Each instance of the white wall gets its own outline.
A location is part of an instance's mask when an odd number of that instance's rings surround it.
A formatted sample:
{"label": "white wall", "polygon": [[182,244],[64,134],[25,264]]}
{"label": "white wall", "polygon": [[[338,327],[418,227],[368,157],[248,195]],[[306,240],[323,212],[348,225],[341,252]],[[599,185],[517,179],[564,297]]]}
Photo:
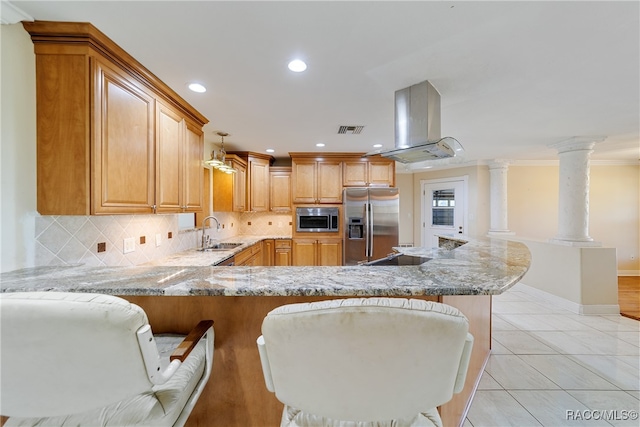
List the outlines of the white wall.
{"label": "white wall", "polygon": [[28,34],[20,24],[0,25],[1,53],[0,102],[1,106],[0,165],[0,271],[9,271],[17,268],[33,266],[35,245],[34,238],[36,207],[36,114],[35,85],[35,56],[33,52],[33,45]]}

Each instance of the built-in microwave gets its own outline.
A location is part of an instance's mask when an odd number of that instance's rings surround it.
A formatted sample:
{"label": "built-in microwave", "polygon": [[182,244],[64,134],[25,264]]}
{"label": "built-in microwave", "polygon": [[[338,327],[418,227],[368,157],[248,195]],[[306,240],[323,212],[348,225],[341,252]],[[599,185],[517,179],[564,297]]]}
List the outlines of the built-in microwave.
{"label": "built-in microwave", "polygon": [[296,232],[339,232],[339,209],[336,207],[298,207],[296,210]]}

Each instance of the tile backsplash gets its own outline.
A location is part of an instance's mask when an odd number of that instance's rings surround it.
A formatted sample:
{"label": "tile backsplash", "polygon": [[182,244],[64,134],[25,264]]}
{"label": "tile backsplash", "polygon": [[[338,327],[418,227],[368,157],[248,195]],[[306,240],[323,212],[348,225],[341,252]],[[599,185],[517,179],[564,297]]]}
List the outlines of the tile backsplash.
{"label": "tile backsplash", "polygon": [[[35,216],[35,239],[34,262],[35,266],[83,264],[93,266],[124,266],[137,265],[183,251],[195,248],[200,245],[202,234],[201,230],[179,230],[177,215],[115,215],[111,216]],[[214,241],[231,238],[237,235],[270,236],[291,236],[291,215],[267,213],[231,213],[221,212],[213,214],[224,227],[217,233],[215,229],[215,221],[207,222],[207,232]],[[134,242],[134,251],[124,254],[124,239],[132,238]],[[104,244],[104,251],[98,252],[98,244]]]}

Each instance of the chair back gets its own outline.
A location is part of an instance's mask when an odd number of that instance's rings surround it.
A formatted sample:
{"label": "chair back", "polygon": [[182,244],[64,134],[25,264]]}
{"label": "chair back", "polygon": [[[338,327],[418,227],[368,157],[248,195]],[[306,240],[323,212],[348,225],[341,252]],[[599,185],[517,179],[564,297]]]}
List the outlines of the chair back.
{"label": "chair back", "polygon": [[422,300],[394,298],[353,298],[282,306],[270,312],[264,320],[259,345],[267,386],[281,402],[305,412],[337,420],[362,421],[377,421],[397,419],[410,419],[450,400],[454,392],[459,392],[464,384],[473,338],[468,332],[468,321],[464,315],[451,306]]}
{"label": "chair back", "polygon": [[148,324],[147,316],[141,308],[117,297],[95,294],[44,292],[0,294],[1,345],[0,386],[2,415],[20,417],[46,417],[77,413],[108,405],[152,389],[152,385],[146,371],[136,332]]}

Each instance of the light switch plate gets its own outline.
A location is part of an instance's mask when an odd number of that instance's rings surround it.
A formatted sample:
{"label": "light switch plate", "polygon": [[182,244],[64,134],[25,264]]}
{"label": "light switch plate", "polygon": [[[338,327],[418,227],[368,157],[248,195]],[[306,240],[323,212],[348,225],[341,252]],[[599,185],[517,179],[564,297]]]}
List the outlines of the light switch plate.
{"label": "light switch plate", "polygon": [[155,237],[157,247],[161,245],[162,243],[162,236],[159,232]]}
{"label": "light switch plate", "polygon": [[125,238],[124,240],[123,249],[123,253],[126,254],[135,251],[135,242],[134,238]]}

